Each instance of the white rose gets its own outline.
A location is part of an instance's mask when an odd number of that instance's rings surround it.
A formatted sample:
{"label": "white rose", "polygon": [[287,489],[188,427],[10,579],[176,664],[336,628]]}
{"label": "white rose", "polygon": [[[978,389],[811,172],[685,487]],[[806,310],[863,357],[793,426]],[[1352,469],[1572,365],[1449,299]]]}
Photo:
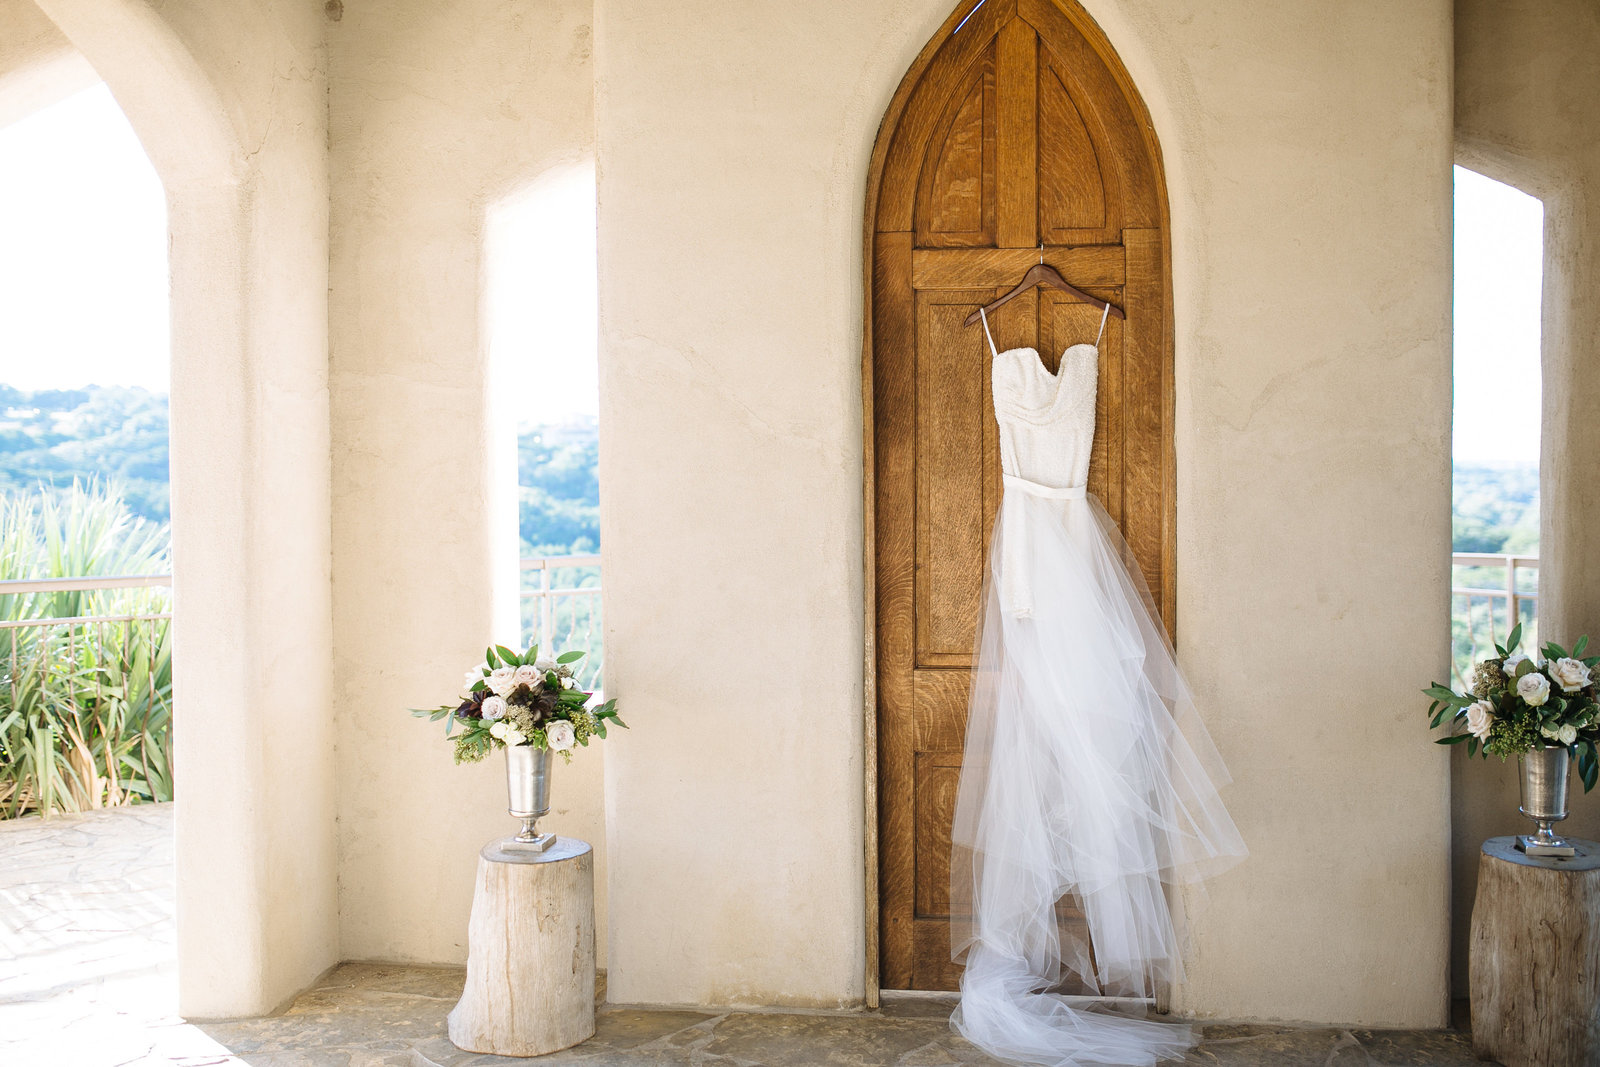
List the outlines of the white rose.
{"label": "white rose", "polygon": [[511,746],[515,746],[523,744],[526,740],[526,735],[514,727],[508,727],[503,739],[506,745]]}
{"label": "white rose", "polygon": [[1516,687],[1518,694],[1529,706],[1536,707],[1540,706],[1548,701],[1550,690],[1550,684],[1547,678],[1541,673],[1529,672],[1517,680]]}
{"label": "white rose", "polygon": [[557,720],[546,726],[546,738],[548,746],[552,749],[558,751],[570,751],[576,744],[575,730],[570,722],[563,720]]}
{"label": "white rose", "polygon": [[502,720],[508,711],[508,705],[502,697],[494,695],[485,698],[481,706],[481,712],[484,719],[491,721]]}
{"label": "white rose", "polygon": [[1478,700],[1467,708],[1467,724],[1469,733],[1486,742],[1495,719],[1492,703],[1487,700]]}
{"label": "white rose", "polygon": [[506,721],[497,721],[490,728],[490,733],[493,737],[503,740],[511,727]]}
{"label": "white rose", "polygon": [[509,667],[499,667],[489,673],[486,681],[487,687],[498,696],[505,697],[515,688],[514,669]]}
{"label": "white rose", "polygon": [[558,670],[559,665],[555,659],[550,657],[540,657],[536,659],[534,666],[541,676],[546,673]]}
{"label": "white rose", "polygon": [[565,689],[574,689],[578,688],[578,684],[575,678],[569,675],[566,675],[560,678],[561,687]]}
{"label": "white rose", "polygon": [[1519,653],[1505,658],[1501,669],[1508,679],[1516,680],[1518,670],[1523,663],[1529,663],[1531,670],[1531,662],[1528,656]]}
{"label": "white rose", "polygon": [[475,669],[465,672],[462,690],[462,696],[464,700],[473,690],[473,686],[483,678],[482,672]]}
{"label": "white rose", "polygon": [[1590,670],[1579,660],[1572,658],[1563,658],[1556,660],[1549,668],[1552,679],[1567,693],[1576,692],[1588,684],[1590,680]]}
{"label": "white rose", "polygon": [[533,665],[523,665],[516,668],[514,674],[514,682],[519,685],[525,684],[532,686],[536,685],[542,680],[543,674]]}
{"label": "white rose", "polygon": [[1571,724],[1561,725],[1558,731],[1558,738],[1563,745],[1571,745],[1576,741],[1578,733],[1577,727]]}

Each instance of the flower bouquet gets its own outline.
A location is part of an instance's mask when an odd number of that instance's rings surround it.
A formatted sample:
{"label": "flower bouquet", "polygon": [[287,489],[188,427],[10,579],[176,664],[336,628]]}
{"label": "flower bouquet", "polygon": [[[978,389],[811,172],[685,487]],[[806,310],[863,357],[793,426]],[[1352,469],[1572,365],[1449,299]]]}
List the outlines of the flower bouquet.
{"label": "flower bouquet", "polygon": [[569,651],[552,658],[539,656],[536,644],[521,655],[503,646],[488,647],[484,662],[466,672],[460,703],[412,711],[415,716],[446,721],[445,734],[453,741],[455,763],[480,762],[494,749],[521,746],[558,752],[569,763],[574,749],[596,738],[606,739],[608,722],[626,728],[615,709],[615,699],[590,707],[591,694],[578,687],[571,665],[587,654],[583,651]]}
{"label": "flower bouquet", "polygon": [[1537,748],[1563,748],[1577,759],[1577,770],[1587,793],[1600,777],[1600,705],[1595,672],[1600,656],[1583,657],[1589,639],[1581,636],[1570,653],[1552,642],[1543,646],[1541,663],[1517,651],[1522,629],[1519,623],[1510,633],[1506,646],[1495,645],[1498,657],[1481,660],[1473,669],[1470,692],[1463,694],[1436,683],[1423,692],[1433,698],[1429,711],[1433,728],[1448,721],[1453,733],[1435,742],[1443,745],[1466,744],[1468,755],[1522,756]]}

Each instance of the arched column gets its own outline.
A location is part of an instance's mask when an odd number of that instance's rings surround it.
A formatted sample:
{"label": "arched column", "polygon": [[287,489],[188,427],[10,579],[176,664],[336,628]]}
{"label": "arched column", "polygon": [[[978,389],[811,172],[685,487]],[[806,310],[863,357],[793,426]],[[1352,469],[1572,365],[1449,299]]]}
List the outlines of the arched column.
{"label": "arched column", "polygon": [[[325,106],[316,59],[317,20],[297,25],[258,5],[152,4],[136,0],[40,0],[39,5],[107,81],[158,171],[168,196],[172,304],[171,435],[175,606],[174,659],[180,1011],[188,1018],[260,1014],[272,1010],[337,960],[337,909],[333,814],[326,313],[327,268]],[[309,79],[276,75],[297,61],[312,67]],[[246,53],[274,63],[265,70],[237,58]]]}

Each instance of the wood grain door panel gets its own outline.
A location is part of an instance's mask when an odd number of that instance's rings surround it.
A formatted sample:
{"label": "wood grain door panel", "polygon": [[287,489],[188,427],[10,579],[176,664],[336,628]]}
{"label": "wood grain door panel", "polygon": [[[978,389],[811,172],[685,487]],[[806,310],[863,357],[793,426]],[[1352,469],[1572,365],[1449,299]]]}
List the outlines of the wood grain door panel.
{"label": "wood grain door panel", "polygon": [[[964,326],[965,316],[1010,288],[1041,254],[1075,284],[1126,309],[1127,321],[1109,320],[1100,348],[1100,382],[1089,486],[1124,532],[1170,625],[1173,592],[1170,293],[1160,158],[1143,105],[1099,29],[1071,0],[965,0],[909,71],[886,115],[875,147],[868,194],[865,389],[871,607],[877,917],[872,953],[884,988],[953,989],[961,970],[950,954],[950,922],[970,905],[950,881],[950,829],[960,768],[988,538],[1000,497],[999,443],[990,394],[991,355],[980,328]],[[1034,347],[1053,372],[1065,347],[1095,340],[1100,311],[1053,290],[1037,290],[1011,301],[990,319],[999,348]],[[1069,898],[1056,909],[1062,929],[1083,930],[1083,918]]]}

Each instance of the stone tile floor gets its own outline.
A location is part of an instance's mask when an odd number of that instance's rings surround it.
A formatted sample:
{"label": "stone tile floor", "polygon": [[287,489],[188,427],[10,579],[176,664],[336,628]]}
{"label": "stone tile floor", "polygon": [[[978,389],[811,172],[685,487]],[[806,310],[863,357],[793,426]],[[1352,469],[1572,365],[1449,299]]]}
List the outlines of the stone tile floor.
{"label": "stone tile floor", "polygon": [[[177,1018],[172,902],[171,805],[0,823],[0,1065],[7,1067],[135,1067],[249,1064],[264,1067],[453,1067],[531,1062],[462,1052],[448,1044],[444,1018],[463,986],[462,969],[343,963],[278,1016],[194,1025]],[[689,1011],[602,1006],[594,1039],[536,1062],[614,1067],[670,1065],[801,1067],[928,1067],[993,1063],[948,1029],[949,1002],[934,998],[889,998],[880,1012]],[[1287,1067],[1454,1067],[1475,1064],[1466,1035],[1455,1031],[1374,1031],[1210,1023],[1184,1064]]]}

